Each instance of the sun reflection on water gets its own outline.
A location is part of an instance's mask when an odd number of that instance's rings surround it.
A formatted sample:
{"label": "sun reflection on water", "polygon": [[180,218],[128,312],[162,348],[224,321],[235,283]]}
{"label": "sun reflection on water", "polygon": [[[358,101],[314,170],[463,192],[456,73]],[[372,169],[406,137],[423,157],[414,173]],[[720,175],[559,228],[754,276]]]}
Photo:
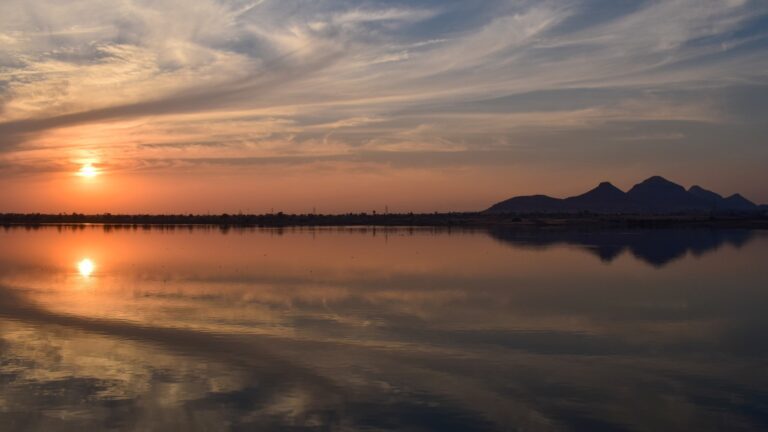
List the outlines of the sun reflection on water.
{"label": "sun reflection on water", "polygon": [[89,278],[93,272],[95,268],[93,261],[88,258],[85,258],[77,263],[77,267],[80,274],[85,278]]}

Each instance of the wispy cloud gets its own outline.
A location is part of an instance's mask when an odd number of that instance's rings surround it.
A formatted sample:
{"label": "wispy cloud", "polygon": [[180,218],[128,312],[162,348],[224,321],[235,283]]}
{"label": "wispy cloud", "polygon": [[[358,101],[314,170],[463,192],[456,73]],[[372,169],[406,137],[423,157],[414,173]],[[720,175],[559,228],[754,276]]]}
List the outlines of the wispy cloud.
{"label": "wispy cloud", "polygon": [[[352,4],[335,0],[301,3],[293,1],[181,0],[75,0],[64,5],[53,0],[6,0],[0,7],[0,160],[8,167],[19,162],[56,169],[51,159],[75,159],[85,146],[108,159],[173,159],[185,149],[204,159],[296,156],[297,164],[319,155],[366,158],[366,152],[453,151],[518,151],[523,134],[529,143],[573,138],[573,130],[589,131],[590,140],[611,135],[616,124],[677,122],[677,130],[642,135],[648,139],[622,139],[624,147],[639,146],[648,141],[688,140],[690,124],[719,126],[736,123],[753,131],[754,141],[743,143],[745,155],[765,141],[764,131],[748,112],[766,107],[743,97],[735,109],[729,95],[745,88],[763,89],[767,84],[768,4],[758,0],[680,0],[607,5],[599,0],[523,2],[496,0],[474,4],[458,1],[369,1]],[[596,150],[593,142],[570,142],[588,152]],[[120,124],[120,134],[105,134],[114,124]]]}

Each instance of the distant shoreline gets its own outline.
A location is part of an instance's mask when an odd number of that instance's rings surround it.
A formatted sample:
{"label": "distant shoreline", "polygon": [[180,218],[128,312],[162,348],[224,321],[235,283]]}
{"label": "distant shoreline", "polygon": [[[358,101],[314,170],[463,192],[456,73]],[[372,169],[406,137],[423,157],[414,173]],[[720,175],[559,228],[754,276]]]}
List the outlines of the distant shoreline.
{"label": "distant shoreline", "polygon": [[257,215],[231,214],[209,215],[132,215],[98,214],[93,215],[77,214],[7,214],[0,214],[0,226],[8,227],[19,226],[98,225],[127,227],[182,226],[259,227],[333,227],[356,226],[409,227],[498,227],[521,228],[651,228],[683,227],[714,228],[751,228],[768,229],[768,215],[742,214],[720,215],[656,215],[540,214],[439,213],[375,214],[360,213],[336,215],[288,214],[281,213]]}

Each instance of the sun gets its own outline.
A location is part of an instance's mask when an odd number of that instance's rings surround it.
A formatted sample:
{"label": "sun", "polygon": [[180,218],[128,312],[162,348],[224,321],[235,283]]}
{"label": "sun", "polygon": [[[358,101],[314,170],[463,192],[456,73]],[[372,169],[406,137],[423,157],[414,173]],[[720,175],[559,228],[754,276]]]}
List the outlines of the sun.
{"label": "sun", "polygon": [[90,277],[94,270],[95,266],[93,262],[89,258],[85,258],[77,263],[77,267],[79,272],[82,276],[86,278]]}
{"label": "sun", "polygon": [[78,175],[82,177],[91,178],[95,177],[99,174],[99,170],[92,165],[93,164],[87,163],[89,164],[84,164],[79,170],[77,174]]}

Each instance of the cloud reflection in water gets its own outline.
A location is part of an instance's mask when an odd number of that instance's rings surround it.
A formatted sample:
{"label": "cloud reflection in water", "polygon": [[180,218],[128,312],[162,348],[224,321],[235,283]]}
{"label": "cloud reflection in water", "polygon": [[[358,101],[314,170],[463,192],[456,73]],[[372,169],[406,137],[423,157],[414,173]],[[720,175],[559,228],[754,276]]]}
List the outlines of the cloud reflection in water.
{"label": "cloud reflection in water", "polygon": [[[768,298],[761,287],[767,273],[761,264],[768,246],[765,234],[750,233],[743,242],[721,241],[716,244],[740,246],[715,248],[695,258],[685,255],[663,267],[649,266],[631,255],[617,257],[609,267],[570,243],[552,242],[543,250],[497,242],[483,233],[418,230],[358,230],[234,231],[222,236],[218,231],[45,230],[0,232],[5,247],[0,250],[0,377],[0,420],[18,430],[69,430],[85,427],[139,430],[150,428],[197,430],[238,429],[332,429],[497,430],[512,427],[533,430],[605,429],[664,430],[715,430],[726,426],[747,429],[768,426],[761,365],[768,354],[760,342],[768,323],[763,314]],[[91,280],[100,289],[85,291],[67,289],[78,282],[63,277],[86,249],[109,271]],[[706,238],[731,238],[730,234],[700,233]]]}

